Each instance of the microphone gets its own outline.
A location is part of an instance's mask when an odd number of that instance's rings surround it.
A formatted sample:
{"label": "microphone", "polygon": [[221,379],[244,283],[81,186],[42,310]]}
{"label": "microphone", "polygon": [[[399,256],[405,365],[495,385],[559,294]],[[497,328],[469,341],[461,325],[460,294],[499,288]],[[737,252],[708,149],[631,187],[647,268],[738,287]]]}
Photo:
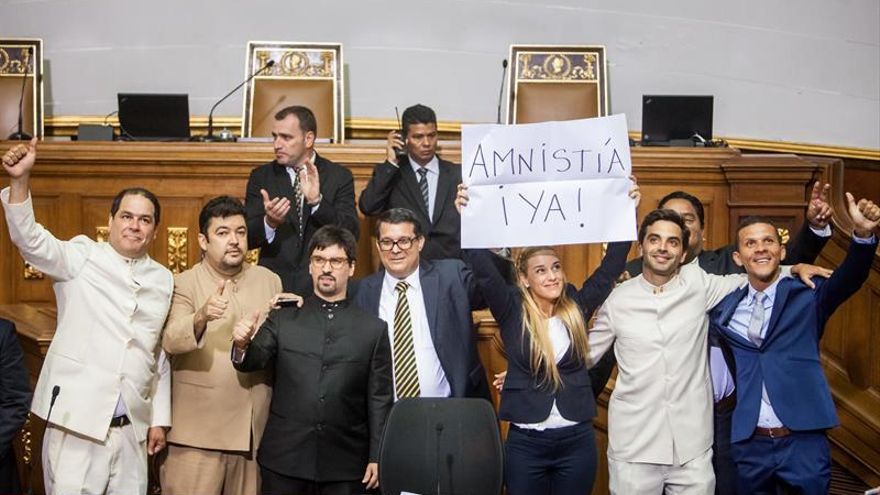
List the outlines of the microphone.
{"label": "microphone", "polygon": [[502,79],[499,91],[499,95],[497,109],[497,119],[496,123],[501,125],[501,114],[503,93],[506,76],[506,70],[508,66],[508,60],[504,59],[502,62]]}
{"label": "microphone", "polygon": [[[52,391],[50,404],[42,431],[42,437],[44,438],[50,420],[53,407],[60,392],[60,385],[54,385]],[[32,468],[33,460],[32,458],[32,462],[28,464],[28,495],[32,495],[33,493]]]}
{"label": "microphone", "polygon": [[269,60],[265,65],[255,72],[215,103],[212,107],[209,114],[207,135],[200,140],[204,142],[211,142],[224,140],[222,137],[218,138],[213,135],[213,114],[215,110],[219,105],[243,86],[249,82],[255,77],[267,69],[272,67],[276,62],[273,60]]}
{"label": "microphone", "polygon": [[435,454],[436,457],[435,462],[435,479],[436,495],[441,495],[442,492],[441,487],[441,437],[444,429],[444,425],[441,421],[435,424],[436,435]]}
{"label": "microphone", "polygon": [[109,124],[108,122],[110,118],[111,117],[116,114],[118,114],[118,110],[114,110],[106,115],[104,118],[102,126],[108,126]]}
{"label": "microphone", "polygon": [[17,125],[17,131],[8,137],[9,140],[29,140],[33,137],[28,134],[23,132],[23,102],[25,94],[26,82],[28,75],[28,70],[30,66],[30,61],[33,50],[33,47],[28,47],[26,51],[24,72],[22,76],[22,82],[20,95],[19,110]]}

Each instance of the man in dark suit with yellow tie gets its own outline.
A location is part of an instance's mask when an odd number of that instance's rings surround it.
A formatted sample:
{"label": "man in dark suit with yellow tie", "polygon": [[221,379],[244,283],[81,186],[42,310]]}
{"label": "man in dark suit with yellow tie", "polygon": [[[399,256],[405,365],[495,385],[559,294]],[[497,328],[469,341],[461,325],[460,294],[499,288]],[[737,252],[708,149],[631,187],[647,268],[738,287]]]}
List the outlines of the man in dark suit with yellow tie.
{"label": "man in dark suit with yellow tie", "polygon": [[379,271],[358,282],[353,301],[356,305],[388,323],[389,338],[392,344],[396,397],[466,397],[489,398],[487,379],[478,355],[471,311],[484,305],[470,270],[459,259],[426,260],[419,257],[426,243],[417,214],[405,208],[396,208],[387,211],[378,217],[376,225],[377,245],[383,266]]}

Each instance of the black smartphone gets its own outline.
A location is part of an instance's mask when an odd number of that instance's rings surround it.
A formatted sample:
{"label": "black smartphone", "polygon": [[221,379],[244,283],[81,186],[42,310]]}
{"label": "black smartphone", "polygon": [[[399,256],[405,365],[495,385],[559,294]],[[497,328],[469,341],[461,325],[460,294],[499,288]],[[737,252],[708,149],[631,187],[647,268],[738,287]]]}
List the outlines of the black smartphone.
{"label": "black smartphone", "polygon": [[290,299],[280,299],[276,301],[276,305],[280,307],[296,307],[298,306],[297,301],[298,300]]}
{"label": "black smartphone", "polygon": [[[402,128],[398,107],[395,106],[395,112],[397,117],[398,129],[398,133],[401,140],[405,141],[405,136],[404,132]],[[395,154],[398,159],[407,156],[407,152],[405,148],[400,148],[395,145]]]}

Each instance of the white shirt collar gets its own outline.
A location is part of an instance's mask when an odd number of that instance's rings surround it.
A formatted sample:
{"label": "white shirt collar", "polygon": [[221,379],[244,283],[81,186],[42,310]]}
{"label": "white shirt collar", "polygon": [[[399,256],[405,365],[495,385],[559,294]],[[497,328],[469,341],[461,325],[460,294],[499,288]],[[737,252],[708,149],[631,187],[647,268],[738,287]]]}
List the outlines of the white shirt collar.
{"label": "white shirt collar", "polygon": [[[420,292],[420,268],[418,265],[412,274],[403,279],[409,286]],[[389,274],[389,272],[385,271],[383,282],[384,289],[393,293],[397,284],[401,280]]]}
{"label": "white shirt collar", "polygon": [[[435,152],[435,154],[431,159],[424,167],[431,174],[439,175],[439,160]],[[409,159],[409,163],[413,170],[413,172],[417,174],[418,169],[423,168],[415,160],[412,155],[408,155]]]}

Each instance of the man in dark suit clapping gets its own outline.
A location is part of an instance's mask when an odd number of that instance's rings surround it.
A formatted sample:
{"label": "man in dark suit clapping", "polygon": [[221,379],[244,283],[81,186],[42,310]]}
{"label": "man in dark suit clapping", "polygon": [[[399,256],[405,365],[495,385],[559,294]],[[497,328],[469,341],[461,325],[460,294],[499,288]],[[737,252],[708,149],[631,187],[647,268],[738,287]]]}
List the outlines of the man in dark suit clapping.
{"label": "man in dark suit clapping", "polygon": [[261,248],[259,264],[268,268],[280,276],[285,291],[306,294],[312,292],[306,249],[313,234],[324,225],[336,224],[347,229],[357,238],[359,229],[359,222],[355,208],[353,175],[351,171],[318,155],[314,149],[317,124],[312,110],[301,106],[290,106],[276,113],[272,131],[275,160],[254,169],[248,180],[245,205],[247,213],[248,243],[251,248]]}

